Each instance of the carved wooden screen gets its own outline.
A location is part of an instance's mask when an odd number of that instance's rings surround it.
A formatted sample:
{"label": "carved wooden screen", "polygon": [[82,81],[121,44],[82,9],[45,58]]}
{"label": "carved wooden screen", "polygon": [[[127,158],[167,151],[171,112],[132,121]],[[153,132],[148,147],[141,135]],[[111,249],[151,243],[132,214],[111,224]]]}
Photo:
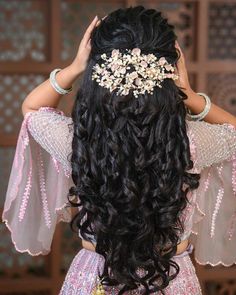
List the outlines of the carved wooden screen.
{"label": "carved wooden screen", "polygon": [[[156,1],[134,0],[104,0],[100,1],[92,0],[87,1],[79,0],[0,0],[0,126],[0,207],[3,206],[7,183],[14,153],[17,136],[22,119],[20,109],[21,103],[30,90],[48,77],[51,70],[57,67],[62,67],[68,64],[74,54],[83,32],[90,20],[97,14],[101,17],[114,9],[131,5],[142,4],[147,7],[152,7],[162,10],[176,27],[180,45],[184,48],[192,85],[195,90],[208,93],[216,103],[236,115],[236,0],[171,0]],[[17,254],[12,245],[9,233],[4,224],[0,223],[0,295],[7,294],[46,294],[57,295],[72,258],[80,248],[80,243],[77,237],[72,235],[68,224],[60,224],[57,228],[55,235],[51,254],[45,257],[32,257],[26,254]],[[212,268],[196,265],[204,293],[208,295],[231,295],[236,294],[236,267],[227,268],[221,267]],[[61,100],[61,108],[69,114],[73,101],[73,94]]]}

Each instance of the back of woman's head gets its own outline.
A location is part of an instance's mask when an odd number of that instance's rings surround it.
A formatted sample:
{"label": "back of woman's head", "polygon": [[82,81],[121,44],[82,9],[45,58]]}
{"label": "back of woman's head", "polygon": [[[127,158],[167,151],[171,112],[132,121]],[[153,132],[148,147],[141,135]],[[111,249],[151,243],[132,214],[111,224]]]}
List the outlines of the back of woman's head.
{"label": "back of woman's head", "polygon": [[[72,175],[75,186],[70,191],[70,195],[78,195],[80,202],[75,206],[83,206],[73,221],[81,231],[81,235],[85,238],[87,233],[94,233],[97,239],[96,251],[105,257],[104,271],[101,275],[107,285],[123,284],[121,293],[135,288],[140,284],[144,286],[147,294],[164,289],[179,272],[178,265],[171,259],[174,255],[183,229],[181,214],[187,203],[186,192],[198,186],[198,176],[190,174],[186,170],[191,169],[193,164],[191,160],[185,120],[186,112],[183,101],[187,97],[176,85],[173,79],[165,78],[160,87],[154,87],[153,93],[146,92],[137,96],[131,91],[126,95],[118,95],[116,90],[112,91],[99,85],[92,77],[94,66],[103,64],[102,53],[110,56],[113,49],[119,49],[121,53],[128,49],[139,48],[143,54],[153,54],[158,58],[165,57],[168,62],[174,66],[179,56],[175,46],[176,37],[173,28],[157,10],[138,7],[117,10],[105,17],[92,33],[91,43],[92,49],[81,87],[78,93],[72,113],[74,128],[72,163]],[[145,270],[145,278],[137,272],[139,268]]]}

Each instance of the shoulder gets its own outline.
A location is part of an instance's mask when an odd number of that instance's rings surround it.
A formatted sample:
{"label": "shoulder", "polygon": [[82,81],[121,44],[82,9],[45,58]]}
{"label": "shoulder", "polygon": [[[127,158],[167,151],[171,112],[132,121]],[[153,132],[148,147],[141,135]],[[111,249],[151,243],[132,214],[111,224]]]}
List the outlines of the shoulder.
{"label": "shoulder", "polygon": [[226,140],[225,136],[233,136],[235,139],[236,132],[236,128],[232,125],[228,123],[217,124],[209,123],[205,121],[192,121],[186,120],[187,129],[187,133],[190,139],[191,140],[196,143],[197,142],[201,142],[201,141],[210,143],[211,142],[215,143],[217,140],[219,144],[220,143],[224,142]]}
{"label": "shoulder", "polygon": [[57,129],[59,133],[61,131],[59,130],[66,132],[73,133],[73,121],[71,117],[65,115],[63,111],[54,108],[48,107],[41,107],[39,110],[31,112],[26,113],[25,116],[27,123],[28,129],[33,132],[35,131],[39,132],[43,132],[50,131],[55,132]]}
{"label": "shoulder", "polygon": [[73,131],[74,130],[72,118],[67,116],[61,111],[54,108],[42,107],[38,110],[33,112],[27,112],[25,115],[27,128],[29,132],[36,142],[45,150],[55,159],[59,161],[66,168],[70,167],[70,164],[68,158],[71,153],[72,149]]}
{"label": "shoulder", "polygon": [[217,130],[219,133],[219,131],[221,132],[225,131],[234,132],[236,131],[236,129],[232,124],[228,123],[211,123],[204,121],[196,121],[186,120],[186,123],[188,130],[198,131],[206,130],[209,132],[213,132]]}
{"label": "shoulder", "polygon": [[70,116],[66,116],[63,111],[52,107],[40,107],[38,110],[34,111],[30,111],[26,113],[24,117],[26,118],[28,117],[30,121],[32,117],[33,118],[37,118],[39,119],[41,118],[58,121],[65,121],[65,122],[73,124],[72,118]]}

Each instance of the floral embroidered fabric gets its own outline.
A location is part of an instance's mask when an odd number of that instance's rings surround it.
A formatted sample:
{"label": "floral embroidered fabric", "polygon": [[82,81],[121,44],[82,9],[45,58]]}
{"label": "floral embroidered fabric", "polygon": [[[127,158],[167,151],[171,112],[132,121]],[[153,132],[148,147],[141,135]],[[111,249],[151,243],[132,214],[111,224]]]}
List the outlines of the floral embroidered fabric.
{"label": "floral embroidered fabric", "polygon": [[[68,271],[59,295],[86,295],[91,294],[95,287],[97,282],[98,273],[102,273],[101,272],[104,266],[104,257],[95,252],[90,251],[86,249],[82,249],[75,257],[72,262],[69,271]],[[189,256],[187,251],[185,255],[179,256],[181,257],[176,256],[172,259],[180,266],[180,271],[176,279],[172,280],[167,288],[165,288],[165,295],[200,295],[202,294],[200,286],[198,279],[196,275],[195,269]],[[103,286],[105,291],[105,295],[117,295],[121,287],[119,286],[113,287]],[[128,291],[123,294],[129,295],[140,295],[145,293],[142,287],[140,287],[137,289],[132,291]],[[161,295],[160,292],[155,292],[154,295]]]}

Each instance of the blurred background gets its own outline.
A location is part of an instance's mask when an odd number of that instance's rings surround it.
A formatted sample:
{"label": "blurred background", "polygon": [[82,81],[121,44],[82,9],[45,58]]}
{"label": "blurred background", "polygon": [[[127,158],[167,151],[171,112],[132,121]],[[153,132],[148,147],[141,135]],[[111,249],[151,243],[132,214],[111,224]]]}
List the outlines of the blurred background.
{"label": "blurred background", "polygon": [[[20,107],[23,100],[32,89],[47,78],[51,70],[68,65],[75,53],[85,29],[96,14],[101,17],[118,8],[141,4],[145,6],[161,10],[175,26],[179,43],[185,53],[192,86],[195,91],[206,92],[216,104],[236,115],[236,0],[175,0],[169,1],[125,0],[0,0],[0,206],[2,211],[9,175],[13,159],[16,142],[22,119]],[[17,253],[12,243],[9,232],[4,223],[0,223],[0,295],[57,295],[67,270],[74,256],[80,248],[80,240],[76,235],[72,234],[68,224],[59,224],[55,234],[51,253],[47,256],[32,257],[27,254]],[[197,271],[205,295],[236,295],[236,267],[204,267],[196,264]],[[75,93],[63,98],[59,107],[69,115]]]}

